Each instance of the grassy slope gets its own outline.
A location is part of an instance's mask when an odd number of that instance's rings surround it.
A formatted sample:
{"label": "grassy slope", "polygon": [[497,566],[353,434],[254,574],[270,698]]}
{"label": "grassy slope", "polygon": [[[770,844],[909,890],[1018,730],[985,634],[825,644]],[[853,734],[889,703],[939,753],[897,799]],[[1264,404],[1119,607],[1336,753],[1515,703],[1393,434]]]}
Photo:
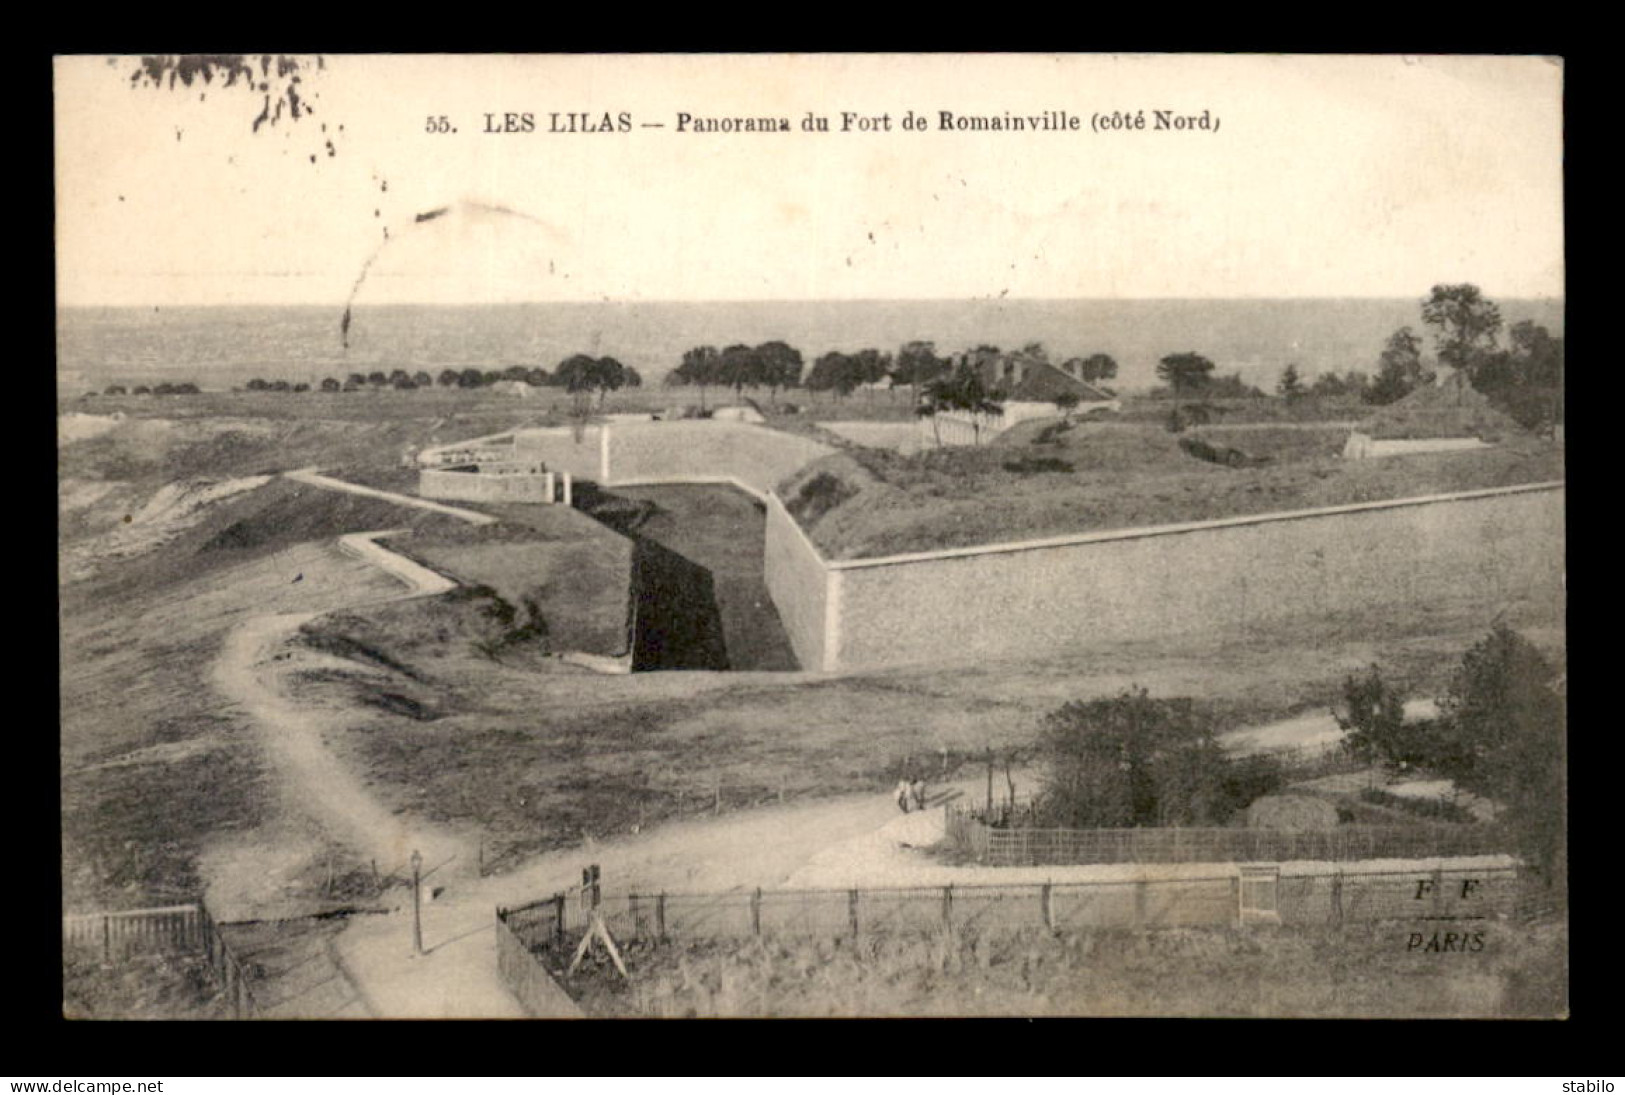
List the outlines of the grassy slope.
{"label": "grassy slope", "polygon": [[[1260,427],[1209,431],[1212,443],[1271,459],[1263,467],[1229,468],[1190,457],[1178,445],[1179,438],[1153,425],[1085,424],[1059,435],[1055,444],[1021,443],[1022,434],[1005,444],[928,452],[913,456],[850,448],[815,463],[784,484],[780,492],[791,501],[811,478],[825,472],[861,489],[811,525],[809,532],[820,548],[833,558],[851,558],[1404,497],[1563,478],[1563,449],[1528,437],[1482,452],[1430,454],[1348,462],[1334,454],[1342,439],[1333,431]],[[1021,473],[1004,466],[1024,456],[1060,460],[1068,469]]]}
{"label": "grassy slope", "polygon": [[[222,709],[209,687],[209,667],[227,630],[253,613],[333,608],[332,587],[319,592],[324,579],[354,595],[386,596],[398,588],[374,569],[312,542],[386,526],[432,529],[449,518],[283,480],[273,482],[216,504],[162,546],[131,558],[106,561],[93,576],[61,587],[61,723],[64,900],[69,908],[161,904],[198,894],[197,853],[216,835],[269,821],[274,797],[253,738],[232,713]],[[113,447],[87,455],[84,442],[63,449],[63,463],[84,470],[127,471],[159,462],[128,483],[137,491],[163,479],[170,465],[195,472],[235,442],[236,431],[193,430],[180,437],[166,427],[158,454],[139,428],[133,437],[109,434]],[[259,451],[223,460],[214,476],[253,471],[267,455]],[[99,521],[84,521],[62,528],[63,543],[95,544]]]}
{"label": "grassy slope", "polygon": [[[400,678],[389,688],[413,695],[439,718],[378,713],[334,742],[372,775],[385,800],[442,822],[473,824],[488,833],[495,854],[510,863],[525,853],[573,845],[589,834],[602,838],[668,817],[710,810],[718,781],[728,810],[776,798],[817,796],[888,788],[909,756],[935,766],[946,749],[950,769],[975,760],[988,748],[1019,751],[1031,746],[1042,716],[1067,700],[1109,696],[1136,682],[1160,696],[1196,695],[1216,713],[1222,729],[1324,708],[1339,696],[1344,677],[1377,661],[1409,694],[1437,694],[1464,649],[1480,638],[1490,622],[1485,606],[1463,603],[1321,621],[1272,632],[1180,638],[1075,651],[1063,658],[814,678],[782,674],[683,672],[605,678],[551,664],[528,670],[491,663],[454,648],[410,661],[421,682]],[[1561,656],[1561,621],[1510,620]],[[330,680],[311,683],[312,692],[356,686]]]}

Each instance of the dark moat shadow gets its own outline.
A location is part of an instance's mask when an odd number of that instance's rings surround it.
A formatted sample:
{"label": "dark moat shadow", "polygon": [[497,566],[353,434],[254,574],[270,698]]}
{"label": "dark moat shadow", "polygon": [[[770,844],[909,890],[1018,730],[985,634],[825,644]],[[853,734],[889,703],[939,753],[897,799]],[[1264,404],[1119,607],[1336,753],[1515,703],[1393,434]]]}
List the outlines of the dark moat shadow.
{"label": "dark moat shadow", "polygon": [[634,534],[631,586],[632,671],[691,669],[725,670],[730,668],[726,639],[710,571],[646,537]]}
{"label": "dark moat shadow", "polygon": [[726,486],[694,485],[632,487],[608,491],[589,483],[577,486],[579,508],[632,540],[634,545],[630,597],[630,644],[634,671],[695,669],[728,670],[795,670],[799,667],[765,585],[762,573],[763,514],[759,502]]}

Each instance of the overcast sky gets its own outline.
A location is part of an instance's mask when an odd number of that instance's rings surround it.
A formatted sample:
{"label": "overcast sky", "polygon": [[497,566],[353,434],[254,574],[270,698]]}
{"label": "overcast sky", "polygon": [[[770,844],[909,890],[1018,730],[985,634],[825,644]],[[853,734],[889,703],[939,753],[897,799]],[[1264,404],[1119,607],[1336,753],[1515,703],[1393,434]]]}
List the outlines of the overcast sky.
{"label": "overcast sky", "polygon": [[[1562,295],[1560,66],[1540,58],[1012,57],[335,57],[302,84],[317,113],[250,132],[260,99],[238,87],[164,91],[130,85],[128,59],[65,57],[55,65],[58,295],[63,304],[321,303],[362,302],[939,298],[1415,296],[1436,282],[1474,281],[1492,298]],[[1082,120],[1078,132],[939,132],[941,110],[976,116],[1066,111]],[[711,117],[787,116],[792,134],[678,134],[677,113]],[[631,113],[631,133],[547,134],[552,112]],[[808,110],[840,123],[841,111],[891,116],[891,133],[803,133],[798,126]],[[1219,118],[1219,132],[1153,132],[1154,109]],[[1093,133],[1091,114],[1145,110],[1146,131]],[[536,133],[485,135],[484,113],[531,112]],[[902,132],[898,123],[908,110],[928,116],[930,131]],[[429,117],[445,115],[456,134],[425,133]]]}

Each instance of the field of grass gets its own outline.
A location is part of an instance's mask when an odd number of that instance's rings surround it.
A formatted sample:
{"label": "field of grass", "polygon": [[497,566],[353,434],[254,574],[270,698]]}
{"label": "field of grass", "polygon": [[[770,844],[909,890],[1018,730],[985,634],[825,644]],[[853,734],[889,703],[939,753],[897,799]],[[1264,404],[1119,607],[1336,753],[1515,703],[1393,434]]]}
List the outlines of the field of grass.
{"label": "field of grass", "polygon": [[[475,656],[465,644],[400,652],[416,676],[336,673],[309,683],[310,694],[353,705],[366,692],[407,696],[428,719],[372,702],[373,714],[332,742],[359,769],[370,773],[376,793],[393,806],[444,824],[477,828],[486,834],[491,856],[509,865],[530,854],[649,827],[664,819],[711,812],[720,786],[724,810],[855,792],[884,792],[911,759],[936,770],[977,764],[987,748],[1019,756],[1034,744],[1042,716],[1069,700],[1111,696],[1138,682],[1158,696],[1193,696],[1214,715],[1219,731],[1320,710],[1340,698],[1344,678],[1377,660],[1407,694],[1436,695],[1465,649],[1480,638],[1489,621],[1483,605],[1435,603],[1252,634],[1102,645],[1057,656],[944,670],[912,669],[818,678],[755,672],[675,672],[607,678],[553,663],[511,666]],[[1530,619],[1513,623],[1561,657],[1561,622]]]}
{"label": "field of grass", "polygon": [[63,1016],[72,1019],[130,1019],[205,1020],[230,1018],[230,1007],[202,954],[162,954],[138,955],[104,966],[95,955],[69,950],[63,957]]}
{"label": "field of grass", "polygon": [[1055,934],[1036,931],[983,939],[950,930],[930,936],[655,944],[634,941],[624,949],[631,980],[622,981],[606,959],[598,956],[562,982],[593,1017],[1083,1016],[1134,1017],[1554,1018],[1567,1013],[1567,926],[1557,918],[1534,923],[1498,922],[1486,928],[1483,949],[1475,953],[1424,953],[1410,948],[1413,922],[1388,922],[1313,929],[1110,931]]}
{"label": "field of grass", "polygon": [[[990,446],[934,450],[914,455],[852,447],[813,463],[780,486],[780,495],[793,504],[809,482],[823,474],[849,487],[849,497],[804,525],[827,557],[845,559],[1326,506],[1563,479],[1563,446],[1525,436],[1486,450],[1347,461],[1338,456],[1343,438],[1338,431],[1261,426],[1195,430],[1176,436],[1155,425],[1084,423],[1045,436],[1041,428],[1026,427]],[[1242,451],[1256,466],[1230,467],[1196,458],[1179,445],[1192,436]]]}

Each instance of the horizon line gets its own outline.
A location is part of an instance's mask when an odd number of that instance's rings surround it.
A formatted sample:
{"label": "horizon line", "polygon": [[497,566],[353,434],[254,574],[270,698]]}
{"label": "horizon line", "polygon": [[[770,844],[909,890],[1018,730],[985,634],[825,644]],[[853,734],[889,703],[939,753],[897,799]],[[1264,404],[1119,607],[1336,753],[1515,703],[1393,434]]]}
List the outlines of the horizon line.
{"label": "horizon line", "polygon": [[[918,304],[1114,302],[1299,302],[1427,300],[1426,294],[1349,294],[1285,296],[1265,295],[1201,296],[1026,296],[852,297],[848,298],[776,297],[683,299],[670,298],[575,300],[552,299],[450,302],[425,300],[408,300],[384,302],[354,302],[348,306],[354,309],[405,307],[519,307],[539,305],[714,305],[737,304]],[[161,302],[56,302],[56,310],[75,309],[254,308],[345,308],[343,301]],[[1566,300],[1566,293],[1523,295],[1499,295],[1500,300],[1555,302]]]}

